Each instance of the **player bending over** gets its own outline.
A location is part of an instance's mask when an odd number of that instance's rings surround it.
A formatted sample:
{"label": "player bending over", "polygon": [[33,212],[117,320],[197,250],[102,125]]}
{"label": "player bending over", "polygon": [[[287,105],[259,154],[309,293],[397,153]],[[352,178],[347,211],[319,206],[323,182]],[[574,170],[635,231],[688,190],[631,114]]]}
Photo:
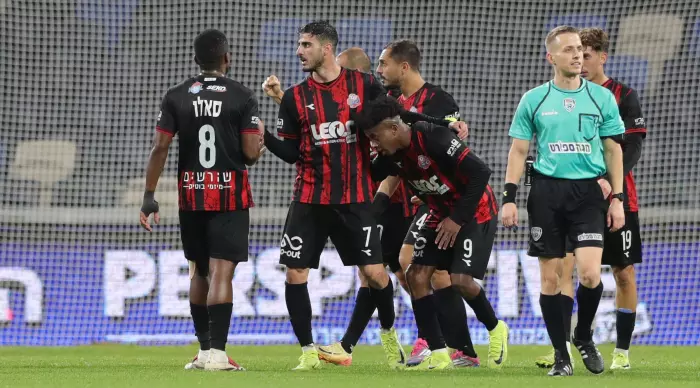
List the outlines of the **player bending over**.
{"label": "player bending over", "polygon": [[[584,49],[582,76],[589,80],[610,90],[615,97],[625,128],[624,141],[622,145],[623,154],[624,184],[624,191],[625,226],[616,232],[605,231],[602,264],[611,266],[616,284],[616,324],[617,338],[612,361],[611,370],[630,369],[629,350],[636,319],[637,291],[634,264],[642,263],[641,237],[638,216],[637,192],[632,170],[641,157],[642,145],[647,133],[645,121],[636,91],[628,86],[607,76],[604,70],[609,46],[609,39],[606,33],[599,28],[586,28],[579,32]],[[573,305],[573,282],[574,260],[573,252],[568,251],[562,265],[561,286],[566,328],[570,328]],[[554,364],[554,351],[536,361],[537,366],[548,368]],[[610,194],[609,182],[603,180],[605,198]]]}
{"label": "player bending over", "polygon": [[[389,175],[402,177],[431,209],[414,243],[413,260],[406,274],[411,293],[416,321],[427,340],[431,354],[409,370],[436,370],[453,368],[453,363],[448,353],[437,318],[434,295],[432,294],[431,279],[436,269],[448,270],[453,285],[466,301],[473,298],[483,291],[473,278],[482,279],[487,267],[496,231],[497,207],[493,193],[488,184],[491,171],[450,129],[421,121],[409,127],[400,117],[401,105],[389,96],[371,102],[357,115],[356,122],[359,130],[363,130],[376,146],[381,156],[375,162],[376,168]],[[498,321],[488,300],[484,298],[475,309],[492,316],[505,333],[498,357],[494,362],[499,368],[507,359],[507,328],[503,321]],[[456,311],[448,316],[450,325],[462,341],[456,350],[465,351],[469,335],[466,323],[466,314]]]}
{"label": "player bending over", "polygon": [[[604,362],[592,338],[591,325],[599,305],[603,289],[600,273],[607,212],[607,225],[614,233],[624,225],[624,213],[622,205],[623,174],[621,142],[624,128],[614,96],[605,88],[580,78],[583,58],[583,46],[576,28],[561,26],[550,31],[546,38],[547,58],[555,72],[552,80],[525,93],[514,116],[509,133],[513,140],[508,157],[502,215],[504,226],[509,228],[517,225],[517,208],[514,203],[518,183],[523,172],[530,141],[534,136],[537,141],[537,158],[534,164],[533,182],[528,201],[528,213],[530,232],[528,255],[538,257],[542,279],[540,301],[543,318],[555,352],[555,362],[548,375],[553,376],[570,376],[574,373],[566,342],[566,328],[562,306],[559,282],[560,260],[565,257],[567,240],[573,243],[580,284],[577,292],[578,310],[578,323],[573,339],[587,369],[596,375],[604,371]],[[605,200],[598,179],[607,173],[614,193],[611,204]]]}
{"label": "player bending over", "polygon": [[146,172],[146,187],[140,217],[141,225],[150,232],[149,215],[153,212],[155,224],[159,223],[158,204],[153,196],[165,163],[172,137],[177,134],[179,139],[178,186],[180,231],[185,256],[189,263],[190,287],[189,294],[191,311],[195,332],[200,344],[199,353],[185,369],[228,370],[243,370],[240,366],[227,356],[225,350],[232,312],[232,280],[237,263],[248,261],[249,209],[253,204],[246,165],[254,165],[261,153],[261,133],[263,129],[258,117],[258,104],[253,92],[237,82],[226,77],[231,63],[228,43],[224,34],[216,30],[208,30],[198,35],[194,42],[195,60],[201,70],[200,74],[169,89],[162,101],[155,137]]}

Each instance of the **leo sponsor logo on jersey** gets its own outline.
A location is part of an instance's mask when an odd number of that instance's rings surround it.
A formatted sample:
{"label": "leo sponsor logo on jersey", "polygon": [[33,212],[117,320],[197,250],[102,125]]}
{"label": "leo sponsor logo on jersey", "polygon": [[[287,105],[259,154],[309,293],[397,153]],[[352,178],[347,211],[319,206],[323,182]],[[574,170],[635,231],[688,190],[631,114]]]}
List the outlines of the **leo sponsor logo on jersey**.
{"label": "leo sponsor logo on jersey", "polygon": [[450,146],[447,151],[447,155],[452,156],[454,156],[456,152],[462,145],[463,144],[459,141],[455,139],[452,139],[450,145]]}
{"label": "leo sponsor logo on jersey", "polygon": [[280,245],[281,247],[281,255],[296,259],[300,258],[301,251],[303,244],[302,238],[297,236],[291,237],[287,234],[284,234]]}
{"label": "leo sponsor logo on jersey", "polygon": [[548,143],[549,151],[554,154],[591,154],[591,146],[589,143],[569,142],[564,142],[560,141],[555,143]]}
{"label": "leo sponsor logo on jersey", "polygon": [[195,117],[205,117],[203,116],[212,117],[219,117],[221,113],[222,103],[221,101],[207,100],[202,99],[197,96],[197,100],[192,102],[195,112]]}
{"label": "leo sponsor logo on jersey", "polygon": [[442,195],[450,190],[448,186],[440,182],[437,176],[434,175],[428,179],[430,180],[409,180],[409,184],[422,194],[435,194]]}
{"label": "leo sponsor logo on jersey", "polygon": [[352,143],[356,142],[356,134],[352,133],[351,128],[355,123],[351,120],[344,124],[339,121],[329,122],[325,122],[319,125],[313,124],[311,126],[311,131],[312,135],[316,141],[314,145],[319,145],[337,143]]}
{"label": "leo sponsor logo on jersey", "polygon": [[206,87],[207,92],[208,91],[219,92],[224,92],[227,90],[225,86],[219,85],[210,85]]}

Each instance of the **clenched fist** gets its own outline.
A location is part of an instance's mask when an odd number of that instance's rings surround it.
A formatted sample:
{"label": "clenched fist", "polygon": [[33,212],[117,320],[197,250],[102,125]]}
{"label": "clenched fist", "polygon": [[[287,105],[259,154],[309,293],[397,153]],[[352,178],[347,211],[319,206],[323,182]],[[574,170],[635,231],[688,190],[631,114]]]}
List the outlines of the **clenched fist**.
{"label": "clenched fist", "polygon": [[262,83],[262,88],[265,93],[279,104],[283,95],[283,91],[281,89],[281,85],[279,79],[275,75],[271,75]]}

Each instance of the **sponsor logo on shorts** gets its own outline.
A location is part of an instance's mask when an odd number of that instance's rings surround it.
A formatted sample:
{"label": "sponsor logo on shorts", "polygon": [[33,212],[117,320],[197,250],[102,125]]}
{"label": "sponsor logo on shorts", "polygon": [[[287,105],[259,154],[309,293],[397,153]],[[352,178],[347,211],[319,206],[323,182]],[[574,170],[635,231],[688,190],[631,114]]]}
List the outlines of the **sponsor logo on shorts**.
{"label": "sponsor logo on shorts", "polygon": [[413,256],[414,258],[418,258],[423,257],[423,253],[424,253],[423,249],[425,248],[427,241],[425,237],[418,237],[414,243],[414,251]]}
{"label": "sponsor logo on shorts", "polygon": [[303,241],[300,237],[296,236],[290,238],[288,234],[284,234],[281,243],[281,255],[286,256],[292,258],[299,259],[303,243]]}
{"label": "sponsor logo on shorts", "polygon": [[585,233],[578,235],[577,240],[580,241],[602,241],[603,239],[603,235],[599,233]]}
{"label": "sponsor logo on shorts", "polygon": [[565,142],[560,141],[555,143],[548,143],[549,151],[554,154],[558,154],[562,153],[567,154],[591,154],[591,146],[589,143]]}
{"label": "sponsor logo on shorts", "polygon": [[542,236],[542,228],[538,227],[532,227],[531,230],[531,235],[534,241],[539,241]]}

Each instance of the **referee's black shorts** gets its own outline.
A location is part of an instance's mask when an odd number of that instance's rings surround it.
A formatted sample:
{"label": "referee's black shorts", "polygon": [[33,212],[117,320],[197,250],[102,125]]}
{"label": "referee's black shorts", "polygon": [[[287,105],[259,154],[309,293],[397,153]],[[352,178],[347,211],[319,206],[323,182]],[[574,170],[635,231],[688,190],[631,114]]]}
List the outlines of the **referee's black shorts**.
{"label": "referee's black shorts", "polygon": [[534,257],[551,258],[565,258],[568,239],[573,249],[581,247],[599,247],[603,248],[608,204],[596,179],[572,180],[553,178],[535,173],[527,204],[528,215],[530,230],[528,254]]}

